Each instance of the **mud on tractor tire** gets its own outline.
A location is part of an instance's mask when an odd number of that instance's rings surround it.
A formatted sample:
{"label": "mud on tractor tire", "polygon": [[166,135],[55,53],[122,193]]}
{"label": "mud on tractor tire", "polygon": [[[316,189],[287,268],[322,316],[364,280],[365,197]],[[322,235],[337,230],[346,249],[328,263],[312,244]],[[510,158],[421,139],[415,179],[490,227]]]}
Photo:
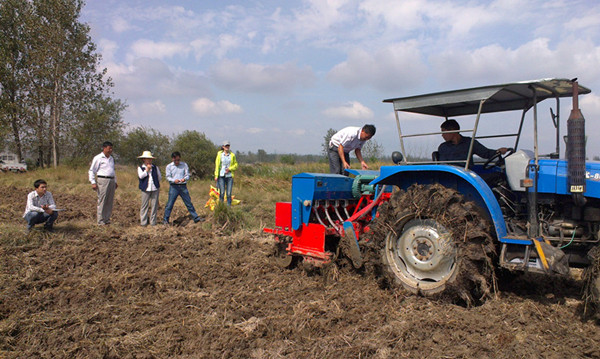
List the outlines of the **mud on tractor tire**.
{"label": "mud on tractor tire", "polygon": [[582,277],[584,284],[584,293],[583,297],[585,306],[585,313],[600,319],[600,247],[598,246],[591,250],[588,254],[590,261],[590,265],[585,270]]}
{"label": "mud on tractor tire", "polygon": [[438,184],[428,186],[413,185],[406,191],[395,192],[390,201],[379,207],[379,215],[372,227],[373,246],[380,254],[380,268],[387,284],[392,287],[402,287],[414,294],[448,299],[452,302],[468,306],[480,304],[495,293],[495,279],[492,258],[495,254],[491,233],[492,228],[481,209],[472,202],[465,202],[463,196],[456,191]]}

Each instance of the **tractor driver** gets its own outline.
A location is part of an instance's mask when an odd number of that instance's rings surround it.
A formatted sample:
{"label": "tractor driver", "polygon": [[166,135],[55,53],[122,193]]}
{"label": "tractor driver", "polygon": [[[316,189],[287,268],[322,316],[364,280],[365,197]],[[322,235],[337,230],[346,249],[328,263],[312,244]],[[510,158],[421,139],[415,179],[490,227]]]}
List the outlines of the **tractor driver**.
{"label": "tractor driver", "polygon": [[[446,132],[449,131],[457,131],[461,129],[457,121],[453,119],[449,119],[441,124],[442,136],[445,141],[439,145],[438,149],[439,161],[451,161],[455,160],[466,161],[471,141],[470,137],[463,136],[458,132]],[[496,150],[492,150],[482,145],[479,141],[475,140],[473,144],[473,153],[483,158],[488,159],[492,157],[497,153],[505,154],[508,150],[505,146]],[[470,163],[472,166],[473,162],[471,157]],[[457,165],[461,165],[460,163],[454,163]]]}

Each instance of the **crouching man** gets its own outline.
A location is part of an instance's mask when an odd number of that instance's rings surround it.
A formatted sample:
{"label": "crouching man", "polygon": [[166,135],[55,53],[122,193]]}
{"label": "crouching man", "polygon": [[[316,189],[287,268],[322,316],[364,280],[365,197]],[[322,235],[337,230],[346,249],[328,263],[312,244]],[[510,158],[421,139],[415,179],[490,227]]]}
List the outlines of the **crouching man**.
{"label": "crouching man", "polygon": [[30,232],[36,224],[44,223],[44,229],[50,232],[53,232],[53,224],[58,215],[53,197],[51,193],[47,191],[47,185],[46,181],[42,179],[38,179],[34,183],[35,190],[28,194],[25,212],[23,216],[27,223],[27,228]]}

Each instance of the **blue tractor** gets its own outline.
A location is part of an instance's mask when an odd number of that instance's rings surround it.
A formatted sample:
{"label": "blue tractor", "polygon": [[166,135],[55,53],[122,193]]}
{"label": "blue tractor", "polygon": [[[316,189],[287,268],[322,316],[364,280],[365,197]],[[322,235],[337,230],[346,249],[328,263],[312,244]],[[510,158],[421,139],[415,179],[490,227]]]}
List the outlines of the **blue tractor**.
{"label": "blue tractor", "polygon": [[[508,270],[565,275],[574,267],[585,268],[586,300],[597,306],[600,292],[599,266],[600,216],[600,162],[586,162],[585,145],[585,121],[578,108],[578,94],[588,94],[590,90],[577,84],[576,80],[558,79],[543,79],[384,100],[393,105],[400,139],[401,153],[394,153],[396,166],[384,166],[371,185],[392,185],[398,189],[387,202],[381,205],[369,236],[379,245],[383,271],[389,283],[425,295],[448,295],[468,303],[480,301],[495,291],[494,269],[499,266]],[[473,127],[450,132],[467,132],[471,137],[468,154],[462,163],[438,160],[438,154],[434,151],[431,161],[409,160],[405,154],[405,142],[408,137],[442,135],[442,131],[419,134],[406,134],[401,131],[400,118],[407,113],[426,115],[444,119],[474,115]],[[512,147],[505,156],[497,154],[483,162],[473,158],[474,141],[482,138],[499,138],[510,141]],[[560,158],[560,100],[564,97],[573,97],[573,108],[567,122],[566,158]],[[538,103],[554,98],[556,112],[550,108],[550,120],[538,121]],[[485,117],[495,122],[496,134],[483,136],[477,131]],[[512,129],[507,126],[506,113],[501,118],[493,112],[521,111],[520,119]],[[552,139],[553,153],[541,154],[538,147],[539,136]],[[530,149],[520,149],[524,127],[531,130]]]}
{"label": "blue tractor", "polygon": [[[428,296],[443,296],[468,304],[481,302],[495,292],[495,280],[498,267],[511,271],[533,272],[548,275],[567,275],[572,267],[585,268],[586,300],[598,307],[600,294],[600,162],[586,162],[584,118],[578,108],[578,95],[592,92],[574,80],[562,79],[543,79],[383,100],[393,105],[400,142],[400,151],[393,154],[394,166],[382,166],[379,171],[350,171],[353,178],[340,175],[302,173],[292,178],[292,202],[277,203],[275,227],[264,231],[275,234],[278,259],[283,266],[290,266],[297,258],[317,266],[330,263],[345,255],[357,269],[372,261],[388,286],[402,287],[413,293]],[[440,161],[437,152],[429,159],[414,159],[406,155],[405,142],[432,135],[438,143],[442,130],[420,133],[403,133],[400,118],[407,117],[411,124],[433,118],[430,128],[438,128],[441,121],[455,118],[466,124],[469,115],[473,127],[448,132],[469,134],[471,139],[464,161]],[[476,140],[495,141],[510,141],[510,149],[504,156],[497,154],[484,161],[473,157]],[[567,122],[566,155],[560,159],[561,138],[560,99],[566,97],[573,98],[573,109]],[[555,103],[549,120],[537,121],[540,102],[553,99]],[[538,143],[541,136],[552,145],[552,153],[540,153]],[[520,117],[514,116],[515,128],[508,128],[507,111],[520,111]],[[494,124],[485,136],[480,129],[485,127],[483,120]],[[418,128],[428,128],[424,121]],[[519,148],[524,143],[532,148]]]}

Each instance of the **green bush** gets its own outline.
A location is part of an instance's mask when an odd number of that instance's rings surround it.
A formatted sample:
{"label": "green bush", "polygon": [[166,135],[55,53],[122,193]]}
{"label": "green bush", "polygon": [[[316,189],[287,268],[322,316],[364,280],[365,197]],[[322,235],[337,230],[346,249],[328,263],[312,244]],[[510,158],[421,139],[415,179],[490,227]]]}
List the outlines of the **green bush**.
{"label": "green bush", "polygon": [[181,152],[182,160],[188,164],[191,173],[193,177],[204,178],[212,177],[214,173],[215,158],[219,148],[202,133],[188,130],[176,136],[173,143],[172,152],[176,151]]}
{"label": "green bush", "polygon": [[293,156],[289,154],[285,154],[287,155],[282,155],[280,160],[282,164],[294,165],[295,163],[295,161],[294,156]]}
{"label": "green bush", "polygon": [[235,175],[239,175],[249,177],[253,177],[256,173],[255,169],[255,165],[243,164],[239,164],[238,169]]}
{"label": "green bush", "polygon": [[142,162],[136,157],[141,155],[143,151],[151,151],[156,160],[154,160],[154,164],[159,165],[166,165],[171,161],[170,157],[171,141],[169,137],[153,129],[142,127],[137,127],[126,134],[122,140],[120,146],[114,150],[118,153],[121,164],[138,164]]}
{"label": "green bush", "polygon": [[227,233],[231,233],[243,228],[245,223],[245,219],[241,210],[232,208],[227,206],[224,202],[217,202],[213,213],[216,223]]}

